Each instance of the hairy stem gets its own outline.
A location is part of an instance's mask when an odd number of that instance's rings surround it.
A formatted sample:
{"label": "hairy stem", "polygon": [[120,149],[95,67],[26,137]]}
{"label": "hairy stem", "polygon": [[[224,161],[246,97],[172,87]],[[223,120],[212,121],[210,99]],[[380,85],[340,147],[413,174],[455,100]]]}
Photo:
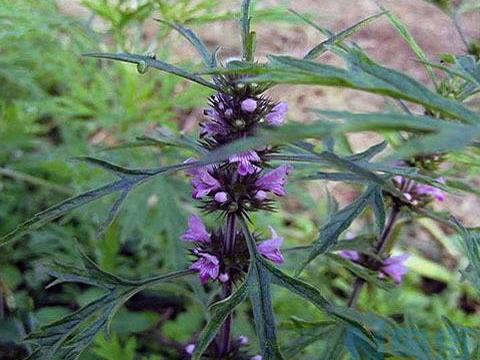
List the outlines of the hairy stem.
{"label": "hairy stem", "polygon": [[[224,239],[225,256],[232,258],[235,246],[236,222],[236,214],[229,214],[227,218]],[[231,338],[231,334],[233,318],[231,313],[226,319],[218,336],[219,352],[219,356],[222,357],[230,352]],[[229,297],[232,293],[233,288],[233,284],[230,277],[223,285],[222,298],[224,299]]]}
{"label": "hairy stem", "polygon": [[[389,240],[396,221],[400,212],[401,207],[400,203],[394,200],[394,203],[386,225],[375,247],[375,254],[382,256],[385,250],[389,248],[390,246]],[[358,300],[360,294],[365,284],[365,280],[361,278],[357,278],[354,283],[353,290],[348,301],[348,307],[354,307]]]}

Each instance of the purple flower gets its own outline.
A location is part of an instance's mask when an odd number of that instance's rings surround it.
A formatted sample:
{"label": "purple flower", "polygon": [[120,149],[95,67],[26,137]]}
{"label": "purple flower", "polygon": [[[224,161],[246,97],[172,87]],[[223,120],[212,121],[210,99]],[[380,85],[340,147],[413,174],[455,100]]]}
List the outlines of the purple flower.
{"label": "purple flower", "polygon": [[251,356],[250,360],[261,360],[264,358],[260,355],[256,355],[252,357]]}
{"label": "purple flower", "polygon": [[241,109],[246,112],[254,112],[257,107],[257,101],[256,101],[253,99],[249,98],[241,102]]}
{"label": "purple flower", "polygon": [[188,228],[186,232],[181,236],[182,240],[190,242],[205,243],[211,243],[211,234],[207,232],[206,228],[201,219],[201,218],[193,214],[188,220]]}
{"label": "purple flower", "polygon": [[192,355],[194,351],[196,346],[194,345],[196,344],[189,344],[184,348],[186,353],[190,355]]}
{"label": "purple flower", "polygon": [[[357,262],[361,260],[361,256],[359,252],[354,250],[343,250],[339,252],[340,256],[346,259],[350,260],[354,262]],[[352,240],[355,238],[355,234],[351,231],[347,231],[345,234],[345,239],[348,240]]]}
{"label": "purple flower", "polygon": [[265,200],[267,197],[267,193],[264,191],[262,190],[258,190],[260,191],[257,191],[254,197],[258,200],[261,201]]}
{"label": "purple flower", "polygon": [[[203,198],[207,195],[212,191],[219,189],[221,185],[218,180],[211,175],[210,172],[212,169],[211,165],[204,167],[199,167],[187,170],[188,175],[192,176],[191,184],[194,188],[192,194],[194,198],[199,199]],[[186,161],[191,161],[190,159]]]}
{"label": "purple flower", "polygon": [[216,279],[219,274],[219,261],[217,257],[213,255],[206,253],[197,251],[196,254],[199,257],[197,261],[190,266],[190,268],[199,272],[199,277],[202,284],[206,284],[210,279]]}
{"label": "purple flower", "polygon": [[223,273],[218,276],[219,281],[223,283],[227,282],[230,278],[228,274],[229,273]]}
{"label": "purple flower", "polygon": [[215,201],[222,204],[228,201],[228,194],[225,192],[217,192],[214,197]]}
{"label": "purple flower", "polygon": [[340,256],[344,258],[355,262],[360,260],[361,258],[361,254],[360,256],[359,252],[352,250],[343,250],[340,252]]}
{"label": "purple flower", "polygon": [[[413,181],[409,181],[405,178],[397,175],[393,179],[393,181],[397,187],[403,191],[404,198],[408,201],[414,202],[420,200],[422,196],[432,197],[438,201],[445,201],[445,193],[439,188],[430,185],[424,184],[420,184]],[[441,184],[445,184],[445,179],[441,177],[436,180]]]}
{"label": "purple flower", "polygon": [[397,284],[401,283],[404,275],[408,273],[408,268],[403,264],[408,258],[410,254],[403,254],[396,256],[390,257],[385,260],[384,261],[380,270],[381,272],[380,276],[383,277],[387,276],[392,278]]}
{"label": "purple flower", "polygon": [[284,121],[284,117],[288,110],[288,104],[285,102],[281,102],[279,103],[273,107],[272,111],[268,114],[267,114],[265,118],[268,124],[276,126],[281,125]]}
{"label": "purple flower", "polygon": [[240,345],[243,346],[247,345],[249,342],[249,341],[248,337],[244,336],[239,336],[238,340]]}
{"label": "purple flower", "polygon": [[202,136],[208,135],[209,136],[214,136],[219,134],[222,135],[228,135],[228,127],[222,119],[216,110],[212,109],[205,109],[204,114],[212,119],[211,121],[201,123],[202,128],[201,133]]}
{"label": "purple flower", "polygon": [[254,173],[258,171],[258,167],[252,164],[252,162],[260,162],[261,160],[257,153],[251,149],[250,151],[244,152],[239,154],[233,155],[229,158],[229,163],[238,163],[238,167],[237,171],[239,175],[243,176]]}
{"label": "purple flower", "polygon": [[275,230],[270,226],[269,228],[271,232],[271,239],[264,241],[257,245],[257,248],[261,255],[277,264],[281,264],[284,262],[284,258],[280,251],[280,248],[283,242],[283,238],[279,237]]}
{"label": "purple flower", "polygon": [[[419,184],[416,188],[416,193],[419,195],[423,195],[430,196],[434,198],[438,201],[443,201],[445,200],[445,196],[444,192],[440,189],[436,187],[430,185]],[[440,179],[436,180],[442,183],[442,179],[444,181],[441,177]]]}
{"label": "purple flower", "polygon": [[287,165],[283,165],[269,172],[258,179],[255,184],[260,190],[271,192],[278,196],[284,196],[287,194],[284,187],[286,183],[287,179],[287,175],[291,172],[291,166]]}

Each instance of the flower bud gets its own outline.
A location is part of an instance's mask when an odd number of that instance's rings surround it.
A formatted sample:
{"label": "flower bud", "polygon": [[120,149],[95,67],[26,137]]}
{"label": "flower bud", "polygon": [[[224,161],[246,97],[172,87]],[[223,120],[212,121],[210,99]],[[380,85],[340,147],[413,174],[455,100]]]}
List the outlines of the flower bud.
{"label": "flower bud", "polygon": [[223,273],[221,274],[220,274],[218,278],[220,282],[224,283],[228,281],[230,277],[229,277],[228,273]]}
{"label": "flower bud", "polygon": [[228,194],[225,192],[217,192],[214,197],[217,202],[222,204],[228,201]]}
{"label": "flower bud", "polygon": [[196,346],[194,345],[196,344],[187,344],[189,345],[185,346],[185,352],[190,355],[193,354],[194,351]]}

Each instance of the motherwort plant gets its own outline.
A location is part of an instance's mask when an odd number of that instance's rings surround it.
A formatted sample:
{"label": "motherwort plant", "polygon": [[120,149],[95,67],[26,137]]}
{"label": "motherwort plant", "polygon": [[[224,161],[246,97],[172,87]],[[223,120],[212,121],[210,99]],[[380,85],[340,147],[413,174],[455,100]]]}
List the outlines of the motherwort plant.
{"label": "motherwort plant", "polygon": [[[249,213],[261,210],[268,211],[273,210],[273,197],[286,195],[285,186],[291,167],[285,164],[272,169],[268,157],[277,150],[269,145],[261,148],[234,154],[221,163],[187,169],[193,189],[192,197],[200,201],[202,209],[208,212],[217,213],[225,224],[216,229],[207,230],[200,217],[194,215],[189,218],[187,231],[182,235],[182,240],[193,244],[192,254],[196,261],[189,268],[198,271],[201,284],[217,280],[223,288],[222,297],[225,299],[231,296],[235,287],[245,281],[251,259],[244,231],[241,225],[246,226],[244,219],[249,219]],[[200,142],[207,151],[212,151],[219,147],[239,139],[245,139],[256,134],[261,126],[272,127],[282,125],[287,109],[287,104],[283,102],[275,103],[263,95],[258,87],[241,83],[241,77],[215,77],[216,83],[221,84],[222,90],[210,98],[210,108],[204,111],[207,120],[200,124],[201,128]],[[211,353],[212,358],[239,359],[243,358],[238,351],[243,342],[237,341],[237,347],[232,347],[231,330],[231,315],[226,321]],[[247,235],[253,238],[256,249],[261,256],[277,264],[283,263],[284,259],[280,249],[283,239],[271,228],[271,238],[259,242],[256,235]],[[187,163],[195,160],[189,159]]]}
{"label": "motherwort plant", "polygon": [[[213,294],[206,325],[196,338],[177,347],[179,357],[198,359],[290,359],[300,356],[305,348],[320,341],[323,345],[321,354],[315,352],[314,359],[340,359],[348,352],[353,359],[379,358],[412,355],[412,349],[426,351],[424,358],[457,358],[460,351],[469,359],[480,347],[466,345],[465,338],[474,333],[445,321],[448,330],[435,337],[439,342],[428,347],[415,325],[397,323],[379,316],[354,310],[365,283],[387,290],[401,283],[407,271],[405,254],[393,255],[394,228],[401,216],[428,217],[460,232],[471,264],[464,272],[480,289],[479,236],[453,220],[430,210],[433,200],[443,201],[445,191],[470,189],[461,181],[450,181],[441,176],[441,166],[449,152],[478,146],[480,135],[480,116],[462,103],[480,92],[478,61],[469,56],[451,58],[451,68],[430,63],[399,19],[385,10],[337,33],[324,29],[302,15],[293,13],[328,37],[300,58],[270,55],[266,63],[254,62],[255,33],[250,30],[250,0],[243,0],[240,25],[243,52],[241,58],[222,64],[190,29],[176,23],[164,23],[176,30],[196,48],[205,66],[199,74],[168,64],[149,55],[94,53],[87,56],[134,63],[141,74],[152,68],[176,75],[214,90],[200,124],[199,139],[163,133],[155,141],[186,147],[196,155],[177,164],[147,169],[125,168],[103,160],[88,157],[82,159],[115,175],[117,179],[103,186],[71,198],[39,213],[3,238],[0,246],[77,208],[111,194],[119,194],[97,235],[102,237],[132,190],[156,177],[182,171],[188,176],[192,186],[192,195],[203,216],[191,215],[181,239],[189,250],[191,264],[180,271],[138,280],[125,279],[102,270],[80,250],[82,267],[54,263],[49,271],[56,279],[53,284],[75,282],[103,289],[103,295],[76,311],[29,334],[26,340],[35,345],[29,359],[76,359],[102,329],[108,333],[110,322],[117,311],[129,298],[147,288],[193,275]],[[355,183],[362,190],[357,198],[341,209],[333,205],[330,216],[311,245],[301,248],[309,251],[296,267],[296,276],[289,275],[278,266],[286,261],[286,254],[281,248],[283,240],[271,226],[269,235],[253,229],[254,212],[273,211],[276,199],[287,194],[285,186],[294,164],[297,179]],[[288,104],[271,100],[264,92],[276,84],[334,86],[364,91],[394,99],[402,112],[378,113],[358,113],[312,110],[315,120],[307,124],[285,122]],[[345,42],[351,34],[382,16],[386,17],[412,47],[422,62],[436,87],[433,91],[404,74],[377,64],[357,46]],[[291,320],[296,337],[279,344],[271,290],[272,284],[281,287],[308,302],[312,310],[318,309],[326,319],[318,322]],[[351,295],[343,298],[344,307],[324,297],[317,288],[304,280],[315,282],[318,274],[304,271],[315,260],[328,257],[348,269],[356,278]],[[389,139],[357,153],[340,148],[338,139],[346,143],[345,133],[375,131]],[[252,343],[244,336],[233,336],[235,310],[248,299],[252,313],[257,341]],[[365,234],[343,238],[343,234],[367,208],[373,215],[373,226],[365,226]],[[328,51],[338,56],[347,64],[343,69],[314,61]],[[432,69],[435,65],[447,71],[450,76],[439,84]],[[209,213],[217,219],[215,227],[207,227],[203,219]],[[420,105],[424,110],[418,116],[406,103]]]}

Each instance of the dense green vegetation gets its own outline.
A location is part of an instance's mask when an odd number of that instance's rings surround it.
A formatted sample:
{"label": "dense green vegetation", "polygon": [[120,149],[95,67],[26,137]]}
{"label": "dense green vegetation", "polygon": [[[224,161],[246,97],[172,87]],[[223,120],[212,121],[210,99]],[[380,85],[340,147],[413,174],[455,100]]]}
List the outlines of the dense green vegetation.
{"label": "dense green vegetation", "polygon": [[[406,206],[391,236],[395,241],[395,253],[409,251],[409,273],[400,286],[379,279],[375,272],[338,256],[337,250],[366,250],[382,231],[386,217],[402,193],[390,179],[396,174],[458,194],[479,195],[474,183],[480,166],[478,94],[480,90],[480,68],[477,42],[468,39],[465,55],[444,54],[442,62],[430,62],[399,19],[385,12],[337,34],[319,26],[315,20],[282,8],[264,8],[259,0],[250,12],[256,26],[307,22],[328,39],[309,51],[304,59],[271,55],[266,63],[249,61],[201,67],[202,58],[179,57],[172,44],[183,39],[173,32],[178,29],[202,52],[202,45],[184,28],[168,24],[185,24],[194,29],[213,23],[240,19],[240,2],[227,12],[219,0],[129,1],[83,0],[82,7],[88,14],[67,15],[54,1],[0,1],[0,236],[5,236],[0,244],[0,359],[20,359],[36,350],[36,343],[21,343],[25,336],[96,300],[98,317],[82,324],[86,335],[58,346],[75,350],[61,358],[73,358],[86,347],[79,359],[181,359],[186,345],[197,341],[208,319],[211,332],[215,330],[216,314],[236,308],[233,335],[249,337],[248,354],[262,353],[267,360],[281,356],[269,355],[268,340],[253,323],[252,306],[264,306],[266,299],[243,301],[254,281],[262,289],[270,281],[281,286],[271,288],[278,342],[286,359],[350,358],[467,359],[479,354],[480,241],[476,229],[466,229],[446,213],[433,212],[431,203],[420,206]],[[275,161],[292,161],[296,168],[288,189],[290,194],[276,205],[276,213],[253,213],[250,221],[263,231],[271,224],[285,237],[282,273],[260,256],[251,263],[258,267],[259,277],[239,285],[233,302],[212,306],[220,297],[214,282],[202,287],[195,275],[164,283],[163,275],[186,269],[191,261],[180,237],[187,227],[188,214],[197,212],[187,177],[181,171],[158,177],[149,170],[182,163],[197,152],[198,124],[216,85],[210,82],[209,75],[249,74],[245,83],[267,87],[284,84],[343,87],[385,96],[392,112],[369,114],[313,110],[309,125],[292,122],[280,128],[270,129],[199,156],[206,164],[224,161],[229,155],[270,144],[283,146]],[[350,35],[381,17],[387,18],[416,53],[435,85],[432,89],[400,73],[373,62],[366,53],[347,41]],[[78,201],[28,219],[62,200],[118,181],[134,185],[119,194],[110,189],[101,197],[92,193]],[[386,142],[354,155],[345,133],[376,131]],[[324,186],[324,180],[346,182],[355,200],[342,209]],[[343,308],[357,276],[369,283],[360,295],[357,310]],[[479,8],[474,1],[466,1],[454,9],[448,1],[432,2],[455,17]],[[110,336],[94,331],[97,322],[132,295],[112,320]],[[168,67],[158,72],[149,59],[187,69],[194,82],[187,82]],[[243,8],[243,51],[253,51],[254,38],[246,23]],[[320,55],[330,51],[346,62],[343,68],[323,64]],[[440,254],[434,259],[428,259],[418,238],[429,238]],[[145,26],[153,18],[160,18],[154,37],[145,39]],[[438,153],[444,166],[432,168],[424,164]],[[399,159],[417,160],[408,171],[395,165]],[[139,65],[106,62],[98,57],[134,62]],[[405,105],[413,103],[422,107],[420,116]],[[213,214],[204,221],[213,226],[220,220]],[[109,209],[122,201],[118,215]],[[63,284],[44,288],[56,278]],[[133,282],[122,279],[150,279],[147,288],[146,281]],[[85,53],[96,53],[95,58],[81,56]],[[104,54],[134,53],[140,56]],[[141,174],[125,169],[143,169]],[[446,184],[436,181],[445,176]]]}

